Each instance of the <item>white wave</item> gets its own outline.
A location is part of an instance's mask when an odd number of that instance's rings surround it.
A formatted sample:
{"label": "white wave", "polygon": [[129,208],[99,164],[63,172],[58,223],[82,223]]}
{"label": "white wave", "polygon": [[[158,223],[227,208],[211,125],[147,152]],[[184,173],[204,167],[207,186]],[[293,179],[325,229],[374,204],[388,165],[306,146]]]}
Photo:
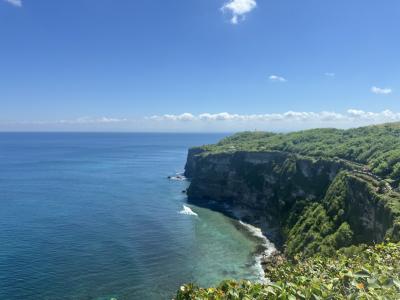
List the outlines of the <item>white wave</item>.
{"label": "white wave", "polygon": [[198,214],[192,211],[192,209],[190,207],[183,205],[183,209],[178,213],[186,215],[198,216]]}
{"label": "white wave", "polygon": [[238,222],[249,231],[252,235],[261,240],[265,250],[261,253],[255,256],[255,267],[257,271],[259,274],[259,282],[264,283],[268,282],[268,278],[265,277],[265,273],[264,271],[261,263],[264,256],[269,256],[276,251],[276,248],[274,244],[268,240],[268,238],[263,234],[261,229],[250,224],[248,224],[242,221]]}
{"label": "white wave", "polygon": [[243,226],[254,236],[262,240],[263,241],[263,245],[267,247],[270,251],[271,254],[275,249],[276,251],[274,244],[268,240],[266,236],[263,234],[261,229],[250,224],[244,223],[243,221],[239,221],[239,223]]}

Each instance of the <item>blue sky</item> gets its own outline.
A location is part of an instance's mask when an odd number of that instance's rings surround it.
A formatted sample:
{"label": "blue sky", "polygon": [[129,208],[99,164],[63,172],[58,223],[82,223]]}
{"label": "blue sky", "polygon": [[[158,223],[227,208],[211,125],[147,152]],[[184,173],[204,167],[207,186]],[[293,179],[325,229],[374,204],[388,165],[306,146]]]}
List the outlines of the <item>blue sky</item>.
{"label": "blue sky", "polygon": [[306,0],[302,1],[282,0],[75,0],[64,1],[43,0],[0,0],[0,130],[66,130],[209,131],[324,126],[346,127],[400,119],[400,2],[396,0],[375,1],[371,0]]}

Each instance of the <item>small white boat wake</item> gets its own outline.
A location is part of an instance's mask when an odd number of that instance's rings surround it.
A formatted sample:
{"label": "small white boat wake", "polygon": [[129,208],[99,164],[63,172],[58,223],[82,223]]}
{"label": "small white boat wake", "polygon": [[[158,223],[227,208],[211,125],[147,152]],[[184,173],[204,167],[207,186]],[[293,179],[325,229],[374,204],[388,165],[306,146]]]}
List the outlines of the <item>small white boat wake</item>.
{"label": "small white boat wake", "polygon": [[198,216],[198,214],[192,211],[192,209],[190,207],[183,205],[183,209],[178,213],[186,215]]}

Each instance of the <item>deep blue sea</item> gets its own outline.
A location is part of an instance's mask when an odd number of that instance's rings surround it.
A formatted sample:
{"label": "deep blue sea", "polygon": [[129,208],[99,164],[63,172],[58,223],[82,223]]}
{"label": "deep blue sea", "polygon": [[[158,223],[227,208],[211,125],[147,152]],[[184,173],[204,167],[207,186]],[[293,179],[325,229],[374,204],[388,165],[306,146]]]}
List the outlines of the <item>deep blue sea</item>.
{"label": "deep blue sea", "polygon": [[255,279],[259,276],[253,255],[258,243],[245,231],[241,230],[236,222],[216,212],[194,206],[188,205],[198,216],[181,214],[186,197],[182,192],[188,185],[188,181],[172,181],[166,177],[183,171],[188,147],[217,142],[224,135],[210,134],[135,134],[113,133],[0,133],[0,299],[14,300],[47,299],[170,299],[181,284],[191,281],[203,285],[214,285],[224,278],[240,278]]}

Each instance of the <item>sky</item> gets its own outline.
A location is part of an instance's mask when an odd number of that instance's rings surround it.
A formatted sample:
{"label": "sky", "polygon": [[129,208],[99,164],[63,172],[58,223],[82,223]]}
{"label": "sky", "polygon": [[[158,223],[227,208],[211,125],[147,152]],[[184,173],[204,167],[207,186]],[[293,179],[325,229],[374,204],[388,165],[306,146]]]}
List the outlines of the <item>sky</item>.
{"label": "sky", "polygon": [[194,131],[289,130],[317,127],[337,127],[344,128],[400,120],[400,1],[396,0],[278,0],[71,0],[65,1],[43,0],[0,0],[0,131]]}

